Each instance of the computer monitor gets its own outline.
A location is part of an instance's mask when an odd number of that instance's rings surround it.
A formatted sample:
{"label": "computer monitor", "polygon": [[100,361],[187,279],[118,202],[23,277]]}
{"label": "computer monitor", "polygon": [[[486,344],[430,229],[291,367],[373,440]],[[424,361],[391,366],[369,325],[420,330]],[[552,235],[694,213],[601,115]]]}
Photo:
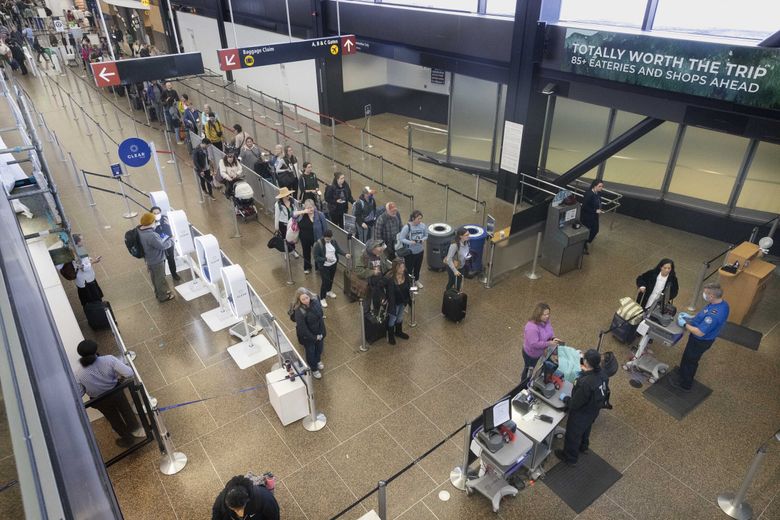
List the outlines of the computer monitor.
{"label": "computer monitor", "polygon": [[484,431],[489,431],[497,428],[511,419],[511,399],[508,397],[499,401],[493,405],[483,410],[483,415]]}

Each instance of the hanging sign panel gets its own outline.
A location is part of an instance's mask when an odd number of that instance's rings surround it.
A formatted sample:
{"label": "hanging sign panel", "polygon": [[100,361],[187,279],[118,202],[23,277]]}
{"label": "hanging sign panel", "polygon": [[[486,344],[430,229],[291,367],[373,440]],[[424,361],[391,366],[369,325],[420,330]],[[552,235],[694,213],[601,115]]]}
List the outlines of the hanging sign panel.
{"label": "hanging sign panel", "polygon": [[221,71],[225,71],[306,60],[320,58],[332,58],[356,53],[357,47],[354,35],[346,35],[323,38],[312,39],[295,42],[260,45],[249,47],[226,49],[221,49],[217,51]]}
{"label": "hanging sign panel", "polygon": [[586,76],[657,89],[699,96],[780,111],[780,49],[751,46],[743,46],[624,33],[589,30],[567,27],[550,27],[552,31],[560,32],[557,48],[552,49],[543,66]]}

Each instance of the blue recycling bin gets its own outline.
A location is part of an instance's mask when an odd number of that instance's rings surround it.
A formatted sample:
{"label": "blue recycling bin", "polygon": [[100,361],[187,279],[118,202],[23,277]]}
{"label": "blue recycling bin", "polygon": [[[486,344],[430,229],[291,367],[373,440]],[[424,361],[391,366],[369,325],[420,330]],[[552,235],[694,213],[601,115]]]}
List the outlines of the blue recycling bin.
{"label": "blue recycling bin", "polygon": [[484,228],[475,224],[471,224],[463,226],[469,233],[469,246],[471,254],[471,260],[468,275],[475,275],[481,272],[483,268],[483,254],[487,237],[488,236]]}

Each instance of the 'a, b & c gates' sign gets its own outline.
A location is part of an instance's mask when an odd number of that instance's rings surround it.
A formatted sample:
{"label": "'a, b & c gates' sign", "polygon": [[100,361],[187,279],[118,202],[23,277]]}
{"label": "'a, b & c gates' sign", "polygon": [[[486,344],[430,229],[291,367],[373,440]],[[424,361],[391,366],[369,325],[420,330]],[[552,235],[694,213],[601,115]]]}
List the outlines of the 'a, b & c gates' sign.
{"label": "'a, b & c gates' sign", "polygon": [[355,35],[344,35],[331,37],[305,40],[297,42],[262,45],[241,48],[223,49],[217,51],[221,70],[225,71],[320,58],[331,58],[343,55],[354,54],[357,50]]}
{"label": "'a, b & c gates' sign", "polygon": [[576,28],[550,27],[554,30],[566,29],[562,48],[558,49],[554,64],[546,60],[545,66],[578,74],[646,87],[688,94],[780,111],[780,49],[733,45],[613,32],[587,30]]}

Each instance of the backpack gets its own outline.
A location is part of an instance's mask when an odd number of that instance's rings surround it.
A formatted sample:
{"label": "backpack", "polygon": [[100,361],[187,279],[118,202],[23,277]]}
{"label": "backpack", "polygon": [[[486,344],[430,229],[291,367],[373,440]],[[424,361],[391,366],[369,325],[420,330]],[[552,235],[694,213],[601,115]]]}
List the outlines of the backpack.
{"label": "backpack", "polygon": [[608,378],[605,378],[599,386],[596,392],[596,402],[599,406],[600,409],[611,409],[613,408],[610,402],[611,392],[608,385]]}
{"label": "backpack", "polygon": [[138,227],[134,227],[126,232],[124,238],[125,244],[129,252],[133,257],[138,258],[144,258],[145,254],[140,239]]}

